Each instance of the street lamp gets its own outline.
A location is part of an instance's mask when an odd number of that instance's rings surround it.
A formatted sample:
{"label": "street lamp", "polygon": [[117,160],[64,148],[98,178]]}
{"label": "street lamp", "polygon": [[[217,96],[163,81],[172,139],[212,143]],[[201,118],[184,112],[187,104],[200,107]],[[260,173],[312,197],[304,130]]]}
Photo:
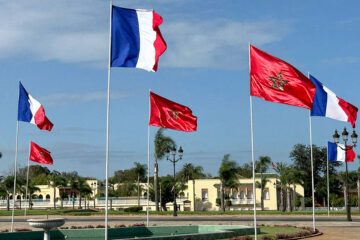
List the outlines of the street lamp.
{"label": "street lamp", "polygon": [[[348,177],[348,170],[347,155],[347,151],[349,150],[347,145],[348,137],[349,133],[347,131],[345,127],[342,133],[342,137],[345,144],[344,149],[340,144],[339,146],[340,137],[336,129],[335,132],[333,136],[334,141],[338,147],[345,151],[345,156],[346,176],[345,183],[346,189],[346,205],[347,219],[348,221],[352,221],[351,215],[350,200],[349,188]],[[354,145],[350,147],[356,147],[357,139],[358,135],[356,133],[354,129],[353,132],[351,136],[351,139],[353,144]]]}
{"label": "street lamp", "polygon": [[[177,216],[177,211],[176,194],[176,177],[175,166],[176,162],[177,162],[182,159],[183,154],[183,150],[181,146],[180,147],[178,151],[178,156],[179,156],[176,160],[176,147],[174,146],[171,150],[171,152],[169,148],[168,150],[167,148],[166,155],[167,160],[173,163],[173,199],[174,197],[173,204],[173,216]],[[170,154],[172,155],[172,159],[170,158]]]}

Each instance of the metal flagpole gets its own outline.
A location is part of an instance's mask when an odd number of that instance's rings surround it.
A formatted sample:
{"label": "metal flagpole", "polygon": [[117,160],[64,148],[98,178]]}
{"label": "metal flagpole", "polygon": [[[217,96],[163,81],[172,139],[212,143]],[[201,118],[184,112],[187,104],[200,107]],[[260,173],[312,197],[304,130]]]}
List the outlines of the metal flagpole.
{"label": "metal flagpole", "polygon": [[[29,170],[30,160],[28,159],[27,175],[26,185],[26,189],[25,200],[28,199],[28,207],[30,207],[30,198],[31,197],[27,198],[28,194],[28,186],[29,174]],[[24,217],[26,217],[26,210],[27,212],[26,202],[25,205]],[[31,147],[29,142],[29,157],[30,155],[30,150],[31,152],[30,147]]]}
{"label": "metal flagpole", "polygon": [[329,166],[328,151],[328,145],[327,147],[327,201],[328,213],[328,217],[330,216],[330,212],[329,197],[330,197],[329,194]]}
{"label": "metal flagpole", "polygon": [[[252,166],[253,184],[253,206],[254,224],[254,228],[255,240],[257,240],[257,231],[256,212],[256,197],[255,178],[255,164],[254,155],[253,130],[253,115],[252,98],[250,94],[250,109],[251,127],[251,140],[252,158]],[[249,74],[250,76],[251,67],[250,60],[250,43],[248,44],[249,50]]]}
{"label": "metal flagpole", "polygon": [[15,203],[16,187],[16,176],[17,166],[18,148],[18,134],[19,126],[19,122],[17,119],[16,128],[16,143],[15,152],[14,169],[14,180],[13,197],[12,217],[11,224],[11,232],[13,232],[14,218]]}
{"label": "metal flagpole", "polygon": [[311,118],[311,110],[309,110],[309,120],[310,138],[310,142],[311,160],[311,168],[312,186],[312,209],[313,225],[313,229],[315,232],[315,209],[314,192],[314,180],[313,163],[313,154],[312,139],[312,135]]}
{"label": "metal flagpole", "polygon": [[106,154],[105,173],[106,177],[105,192],[105,240],[108,240],[108,177],[109,147],[109,123],[110,103],[110,89],[111,69],[111,40],[112,20],[112,0],[110,2],[110,9],[109,40],[109,52],[108,71],[108,75],[107,96],[107,112],[106,133]]}
{"label": "metal flagpole", "polygon": [[255,240],[257,240],[257,234],[256,211],[256,197],[255,178],[255,167],[254,152],[253,133],[253,119],[252,102],[252,98],[250,95],[250,107],[251,125],[251,139],[252,157],[252,164],[253,186],[253,199],[254,217],[254,226]]}
{"label": "metal flagpole", "polygon": [[[149,184],[150,168],[150,125],[148,123],[148,151],[147,168],[147,201],[147,228],[149,225],[149,186],[150,188]],[[150,100],[149,98],[149,121],[150,119],[150,104]],[[150,94],[150,90],[151,91],[149,88],[149,93]],[[149,94],[149,97],[150,98],[150,96]]]}

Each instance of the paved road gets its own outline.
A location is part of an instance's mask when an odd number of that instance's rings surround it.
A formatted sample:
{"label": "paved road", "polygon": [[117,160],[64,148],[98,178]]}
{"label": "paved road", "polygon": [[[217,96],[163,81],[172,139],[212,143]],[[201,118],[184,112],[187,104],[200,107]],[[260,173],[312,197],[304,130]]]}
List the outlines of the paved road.
{"label": "paved road", "polygon": [[[240,221],[249,222],[253,221],[253,216],[180,216],[176,217],[164,216],[150,216],[150,221],[163,222],[175,222],[192,221],[196,222],[200,221],[229,222]],[[274,216],[258,216],[256,221],[267,222],[308,222],[312,222],[312,216],[280,216],[276,215]],[[93,216],[65,216],[64,218],[69,222],[96,222],[103,221],[105,217]],[[118,222],[118,221],[131,222],[141,222],[146,221],[146,216],[109,216],[109,221]],[[346,217],[338,216],[330,217],[324,216],[316,217],[316,222],[347,222]],[[26,222],[26,219],[31,218],[42,218],[45,216],[28,216],[28,218],[20,217],[15,217],[15,222]],[[11,219],[11,217],[1,217],[0,222],[9,222]],[[353,222],[360,222],[360,217],[355,216],[357,217],[353,217]]]}

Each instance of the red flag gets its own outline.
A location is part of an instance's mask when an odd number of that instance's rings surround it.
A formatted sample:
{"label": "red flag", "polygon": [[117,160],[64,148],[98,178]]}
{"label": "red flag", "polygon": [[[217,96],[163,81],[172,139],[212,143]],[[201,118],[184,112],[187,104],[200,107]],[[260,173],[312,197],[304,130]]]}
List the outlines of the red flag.
{"label": "red flag", "polygon": [[276,169],[274,162],[271,162],[273,170],[274,169]]}
{"label": "red flag", "polygon": [[30,145],[31,143],[30,149],[30,153],[29,160],[43,164],[48,164],[52,165],[53,164],[53,160],[51,156],[49,151],[39,146],[33,142],[31,140]]}
{"label": "red flag", "polygon": [[250,45],[250,95],[262,98],[267,101],[281,103],[305,108],[312,109],[314,96],[315,96],[316,88],[314,84],[304,75],[298,70],[286,62],[256,48]]}
{"label": "red flag", "polygon": [[154,126],[173,129],[176,130],[188,132],[197,130],[197,117],[192,115],[192,110],[185,106],[169,100],[158,95],[154,93],[150,92],[151,113],[149,123],[150,126]]}
{"label": "red flag", "polygon": [[353,150],[353,146],[347,146],[347,154],[346,158],[347,162],[353,162],[356,156],[355,152]]}

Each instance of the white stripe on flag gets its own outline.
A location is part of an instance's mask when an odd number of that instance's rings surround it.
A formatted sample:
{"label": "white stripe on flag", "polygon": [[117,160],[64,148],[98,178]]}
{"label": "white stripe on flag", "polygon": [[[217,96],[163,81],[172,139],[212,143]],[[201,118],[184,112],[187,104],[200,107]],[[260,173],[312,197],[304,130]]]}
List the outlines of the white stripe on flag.
{"label": "white stripe on flag", "polygon": [[329,89],[327,87],[323,86],[324,91],[327,93],[327,100],[326,113],[326,117],[332,118],[341,121],[347,121],[348,119],[348,117],[341,107],[339,105],[339,100],[334,92],[333,92]]}

